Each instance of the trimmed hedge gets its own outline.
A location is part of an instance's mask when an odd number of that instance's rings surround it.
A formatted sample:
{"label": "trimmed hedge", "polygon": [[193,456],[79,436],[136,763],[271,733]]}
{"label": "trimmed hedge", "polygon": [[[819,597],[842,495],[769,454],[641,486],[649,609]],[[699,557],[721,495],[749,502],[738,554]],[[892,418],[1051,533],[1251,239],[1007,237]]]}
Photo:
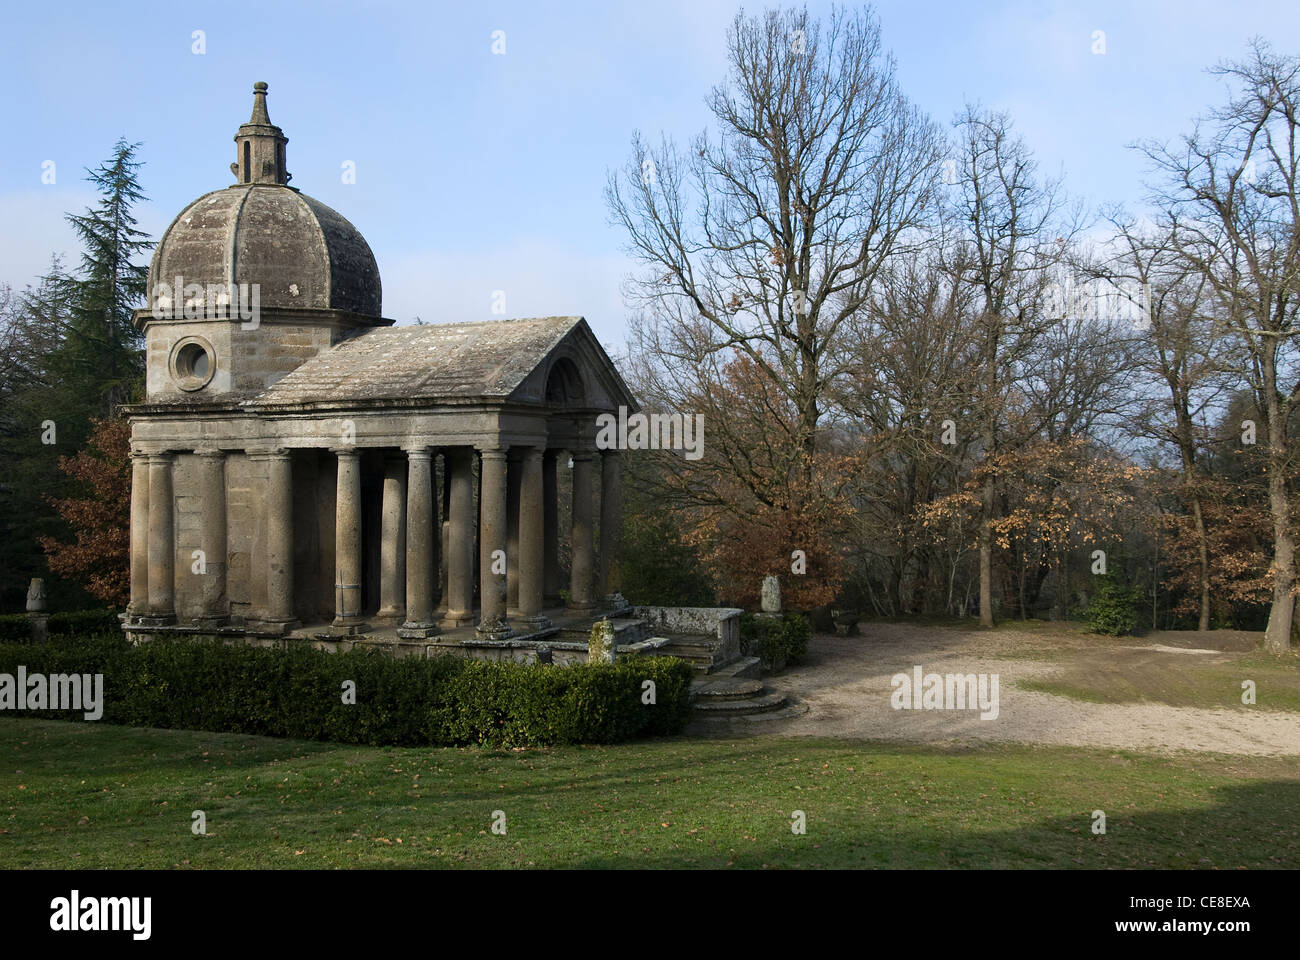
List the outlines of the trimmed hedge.
{"label": "trimmed hedge", "polygon": [[765,668],[770,670],[779,669],[785,665],[799,662],[805,655],[812,632],[808,619],[801,614],[787,610],[779,620],[747,612],[741,615],[740,628],[742,652],[759,656]]}
{"label": "trimmed hedge", "polygon": [[[103,722],[126,725],[230,732],[371,745],[443,745],[476,744],[508,746],[619,742],[639,736],[677,734],[689,719],[692,667],[677,658],[631,658],[612,664],[586,664],[563,667],[473,661],[449,657],[426,659],[398,658],[370,649],[331,654],[298,644],[285,650],[198,640],[162,639],[134,646],[121,637],[100,637],[40,645],[0,643],[0,672],[14,674],[20,664],[30,673],[104,673]],[[643,681],[655,681],[655,704],[642,704]],[[22,710],[23,714],[82,719],[79,713]],[[343,703],[344,682],[355,682],[355,704]]]}
{"label": "trimmed hedge", "polygon": [[[117,613],[111,610],[87,610],[52,613],[49,617],[47,628],[49,637],[67,637],[96,635],[121,632],[121,624]],[[31,642],[30,621],[25,613],[0,615],[0,642]]]}

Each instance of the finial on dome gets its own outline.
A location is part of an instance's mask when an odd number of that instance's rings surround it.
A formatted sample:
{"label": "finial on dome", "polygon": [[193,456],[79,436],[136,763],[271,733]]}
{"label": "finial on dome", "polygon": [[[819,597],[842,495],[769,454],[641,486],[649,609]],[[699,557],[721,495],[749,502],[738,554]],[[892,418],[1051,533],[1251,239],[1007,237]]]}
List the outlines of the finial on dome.
{"label": "finial on dome", "polygon": [[231,167],[239,183],[286,185],[291,178],[285,168],[285,145],[287,141],[279,127],[273,125],[269,119],[266,104],[267,83],[260,81],[254,84],[254,103],[250,120],[240,127],[234,139],[238,145],[237,161]]}
{"label": "finial on dome", "polygon": [[252,114],[249,123],[259,125],[271,126],[267,110],[266,103],[267,83],[259,81],[254,83],[254,102]]}

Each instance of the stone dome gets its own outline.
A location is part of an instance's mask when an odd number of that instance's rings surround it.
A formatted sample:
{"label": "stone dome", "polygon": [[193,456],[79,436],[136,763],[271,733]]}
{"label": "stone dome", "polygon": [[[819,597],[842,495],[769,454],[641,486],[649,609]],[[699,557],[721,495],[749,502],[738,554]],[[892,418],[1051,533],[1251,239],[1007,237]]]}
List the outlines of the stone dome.
{"label": "stone dome", "polygon": [[149,269],[150,307],[161,284],[169,288],[181,277],[184,284],[219,285],[259,284],[260,307],[299,310],[334,310],[377,319],[381,317],[381,285],[376,259],[362,235],[346,218],[328,206],[288,186],[284,147],[288,139],[269,121],[265,107],[266,83],[255,84],[253,117],[236,133],[237,160],[230,168],[240,183],[205,194],[188,205],[166,230],[158,244]]}
{"label": "stone dome", "polygon": [[286,185],[240,184],[203,195],[188,205],[164,233],[150,265],[149,291],[182,277],[185,284],[259,284],[261,307],[309,310],[338,310],[375,318],[381,317],[381,287],[378,266],[366,241],[348,220],[328,206]]}

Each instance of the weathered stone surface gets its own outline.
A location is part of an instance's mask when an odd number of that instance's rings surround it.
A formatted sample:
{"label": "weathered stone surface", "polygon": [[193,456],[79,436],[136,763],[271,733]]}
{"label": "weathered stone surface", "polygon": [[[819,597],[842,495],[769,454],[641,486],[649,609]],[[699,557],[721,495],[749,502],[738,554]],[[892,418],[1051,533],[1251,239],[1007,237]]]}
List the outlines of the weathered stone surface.
{"label": "weathered stone surface", "polygon": [[778,577],[769,575],[764,578],[761,590],[761,610],[766,613],[781,613],[781,599],[780,582]]}
{"label": "weathered stone surface", "polygon": [[43,578],[32,578],[29,585],[26,602],[26,610],[30,613],[37,613],[44,612],[47,608],[45,585]]}
{"label": "weathered stone surface", "polygon": [[588,647],[588,663],[614,663],[616,658],[615,647],[615,627],[608,619],[601,619],[592,625]]}

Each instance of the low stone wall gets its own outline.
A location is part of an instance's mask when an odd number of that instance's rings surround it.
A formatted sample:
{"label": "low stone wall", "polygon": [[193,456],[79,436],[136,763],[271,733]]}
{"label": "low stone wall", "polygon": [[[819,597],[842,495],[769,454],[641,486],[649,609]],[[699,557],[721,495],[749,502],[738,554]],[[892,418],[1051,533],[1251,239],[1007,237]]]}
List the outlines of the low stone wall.
{"label": "low stone wall", "polygon": [[652,634],[657,632],[678,635],[714,636],[721,642],[715,658],[717,663],[726,663],[741,656],[740,639],[740,618],[743,612],[740,608],[707,607],[638,606],[633,608],[633,615],[648,622]]}
{"label": "low stone wall", "polygon": [[[323,632],[309,637],[261,633],[237,624],[223,627],[179,626],[152,628],[129,624],[123,626],[132,642],[148,642],[158,636],[177,636],[281,648],[304,642],[327,652],[343,652],[358,646],[382,649],[394,656],[423,658],[449,655],[475,659],[527,663],[537,662],[539,650],[550,649],[550,663],[564,665],[587,662],[587,643],[581,637],[588,632],[550,628],[526,638],[499,640],[475,639],[449,641],[436,636],[422,641],[360,636],[331,636]],[[713,655],[714,663],[726,663],[740,657],[740,608],[662,607],[634,607],[633,617],[645,620],[647,629],[623,620],[616,642],[617,656],[653,655],[668,642],[659,635],[667,634],[677,638],[696,636],[720,642]]]}

